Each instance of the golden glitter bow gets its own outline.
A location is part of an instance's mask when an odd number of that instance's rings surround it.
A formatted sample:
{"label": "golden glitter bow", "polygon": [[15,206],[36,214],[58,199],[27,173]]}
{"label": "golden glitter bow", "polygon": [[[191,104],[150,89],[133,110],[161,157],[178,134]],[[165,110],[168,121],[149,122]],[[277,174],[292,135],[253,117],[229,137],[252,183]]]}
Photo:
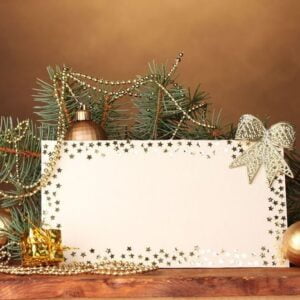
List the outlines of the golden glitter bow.
{"label": "golden glitter bow", "polygon": [[243,115],[240,119],[235,138],[238,140],[244,140],[251,141],[256,143],[248,148],[243,154],[238,157],[231,163],[230,167],[233,168],[246,165],[250,184],[252,183],[261,165],[264,165],[266,172],[269,185],[270,187],[278,174],[284,174],[292,178],[293,178],[293,174],[283,157],[280,148],[292,149],[293,144],[295,140],[295,132],[291,124],[281,122],[275,124],[268,129],[266,129],[261,121],[252,115]]}
{"label": "golden glitter bow", "polygon": [[63,247],[61,243],[61,231],[54,229],[43,229],[39,227],[34,227],[29,229],[29,233],[28,236],[24,237],[21,244],[22,248],[22,265],[25,266],[31,267],[39,265],[50,265],[57,264],[64,261],[63,250],[68,248]]}

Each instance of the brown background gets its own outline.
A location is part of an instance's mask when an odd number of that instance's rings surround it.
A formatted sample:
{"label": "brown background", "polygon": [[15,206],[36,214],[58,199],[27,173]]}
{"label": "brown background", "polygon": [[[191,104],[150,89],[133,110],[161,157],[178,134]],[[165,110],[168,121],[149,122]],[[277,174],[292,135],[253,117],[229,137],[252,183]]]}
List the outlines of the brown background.
{"label": "brown background", "polygon": [[35,85],[35,77],[47,78],[45,66],[65,63],[78,71],[110,79],[126,79],[145,72],[147,62],[155,59],[161,62],[172,61],[179,51],[184,51],[185,57],[180,67],[180,79],[182,83],[193,87],[200,81],[204,90],[209,92],[216,109],[223,108],[223,120],[236,122],[242,113],[251,113],[263,118],[270,115],[272,123],[283,120],[290,121],[300,128],[299,109],[300,87],[300,0],[294,0],[97,0],[50,0],[46,1],[30,0],[0,0],[0,115],[10,115],[21,118],[33,117],[32,89]]}

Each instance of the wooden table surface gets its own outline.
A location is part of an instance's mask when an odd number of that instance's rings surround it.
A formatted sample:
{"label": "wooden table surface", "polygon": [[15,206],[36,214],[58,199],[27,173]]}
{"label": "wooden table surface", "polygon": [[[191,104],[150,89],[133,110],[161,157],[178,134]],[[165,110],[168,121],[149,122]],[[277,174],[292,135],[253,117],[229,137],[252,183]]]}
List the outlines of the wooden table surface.
{"label": "wooden table surface", "polygon": [[250,268],[248,269],[162,269],[145,274],[120,277],[96,275],[82,275],[65,277],[36,275],[28,276],[24,276],[0,275],[0,299],[22,299],[83,298],[128,298],[133,297],[137,298],[150,297],[220,297],[243,296],[256,296],[299,295],[296,298],[300,299],[300,268]]}

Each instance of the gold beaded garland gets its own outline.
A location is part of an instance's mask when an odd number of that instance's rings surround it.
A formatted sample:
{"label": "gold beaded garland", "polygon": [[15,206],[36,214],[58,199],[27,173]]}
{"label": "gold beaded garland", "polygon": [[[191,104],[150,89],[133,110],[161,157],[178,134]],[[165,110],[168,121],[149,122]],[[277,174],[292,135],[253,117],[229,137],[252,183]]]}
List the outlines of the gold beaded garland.
{"label": "gold beaded garland", "polygon": [[157,84],[160,89],[172,100],[178,109],[182,112],[183,116],[194,123],[194,124],[211,129],[214,129],[215,127],[216,126],[207,123],[201,122],[198,121],[192,118],[188,113],[192,112],[193,108],[189,109],[187,113],[172,96],[166,88],[158,82],[154,80],[153,82]]}
{"label": "gold beaded garland", "polygon": [[62,264],[58,266],[38,266],[32,267],[14,266],[10,266],[9,263],[11,259],[11,254],[7,249],[11,246],[18,244],[14,242],[9,242],[7,245],[0,247],[0,273],[16,275],[32,275],[34,274],[45,275],[66,276],[82,274],[96,274],[107,275],[120,276],[137,274],[152,271],[158,268],[155,266],[148,266],[141,264],[137,264],[130,262],[117,261],[113,260],[109,261],[104,260],[97,263],[82,263]]}
{"label": "gold beaded garland", "polygon": [[[183,122],[186,118],[186,117],[187,116],[183,115],[174,131],[172,135],[171,139],[174,139],[177,133]],[[188,112],[192,112],[196,110],[201,108],[206,107],[206,103],[202,103],[198,105],[196,105],[194,106],[189,109]],[[207,124],[205,123],[205,125],[209,125]],[[204,123],[203,124],[204,126]]]}
{"label": "gold beaded garland", "polygon": [[19,160],[19,152],[17,144],[20,141],[24,138],[27,131],[29,127],[29,120],[26,120],[21,122],[13,129],[7,130],[4,135],[4,138],[7,143],[12,144],[14,148],[16,161],[15,165],[16,177],[18,183],[20,184],[20,179]]}
{"label": "gold beaded garland", "polygon": [[[173,134],[172,139],[175,136],[183,121],[187,118],[195,124],[209,129],[214,129],[217,127],[206,122],[200,122],[192,118],[189,113],[205,105],[204,103],[191,108],[186,112],[177,102],[167,89],[156,80],[156,76],[152,74],[148,76],[143,77],[140,79],[127,80],[119,81],[108,81],[103,79],[99,79],[91,76],[80,73],[73,72],[66,75],[68,76],[80,84],[87,88],[91,88],[98,91],[110,96],[114,96],[114,99],[120,98],[127,94],[131,96],[139,97],[140,95],[130,93],[140,86],[149,83],[154,83],[173,101],[176,106],[183,114],[183,116]],[[133,83],[133,85],[127,89],[116,92],[109,92],[106,90],[94,87],[75,77],[77,76],[105,85],[122,85],[129,84]],[[179,53],[170,71],[167,75],[167,78],[171,76],[175,71],[180,63],[184,53]],[[67,88],[71,91],[71,95],[76,98],[70,87]]]}
{"label": "gold beaded garland", "polygon": [[[149,79],[156,79],[157,76],[155,74],[151,74],[138,79],[126,80],[110,81],[94,77],[77,72],[72,72],[67,74],[67,76],[86,88],[91,88],[92,90],[104,93],[106,95],[113,96],[114,100],[122,97],[126,95],[137,97],[140,97],[141,95],[137,93],[132,93],[135,89],[152,81]],[[117,86],[121,85],[134,84],[129,87],[125,89],[121,90],[117,92],[111,92],[107,90],[95,87],[77,78],[77,76],[82,78],[87,79],[99,84],[104,85],[110,85],[112,86],[117,85]],[[171,68],[170,72],[167,75],[167,79],[174,73],[178,66],[183,56],[183,53],[179,53],[178,57],[176,58],[175,62]]]}

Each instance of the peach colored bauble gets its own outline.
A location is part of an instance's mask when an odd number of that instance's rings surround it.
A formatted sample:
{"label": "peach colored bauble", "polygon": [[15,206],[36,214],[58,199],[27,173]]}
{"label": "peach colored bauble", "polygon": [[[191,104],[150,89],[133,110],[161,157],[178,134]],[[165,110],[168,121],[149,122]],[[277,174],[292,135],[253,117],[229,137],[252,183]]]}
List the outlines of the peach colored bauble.
{"label": "peach colored bauble", "polygon": [[81,109],[76,112],[74,121],[70,126],[65,138],[67,140],[81,141],[98,140],[104,140],[106,139],[106,135],[102,127],[91,120],[91,115],[90,111],[86,110],[85,106],[84,105]]}

